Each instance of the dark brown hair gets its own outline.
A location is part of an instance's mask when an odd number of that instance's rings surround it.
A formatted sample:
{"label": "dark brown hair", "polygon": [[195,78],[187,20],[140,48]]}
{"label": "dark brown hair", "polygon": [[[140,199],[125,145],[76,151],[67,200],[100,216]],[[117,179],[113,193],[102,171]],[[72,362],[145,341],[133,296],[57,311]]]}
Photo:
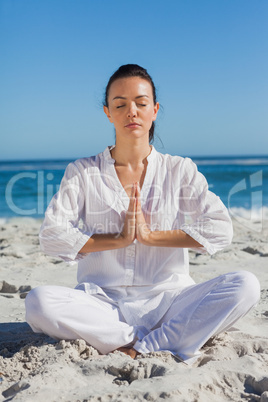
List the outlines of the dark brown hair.
{"label": "dark brown hair", "polygon": [[[112,84],[112,83],[118,79],[132,77],[139,77],[146,80],[147,81],[151,84],[153,95],[153,100],[155,105],[157,102],[155,85],[151,77],[148,73],[147,70],[136,64],[127,64],[119,67],[113,74],[110,78],[106,87],[103,105],[108,107],[108,101],[109,91]],[[149,143],[153,142],[154,138],[154,133],[155,125],[152,121],[152,125],[149,131]]]}

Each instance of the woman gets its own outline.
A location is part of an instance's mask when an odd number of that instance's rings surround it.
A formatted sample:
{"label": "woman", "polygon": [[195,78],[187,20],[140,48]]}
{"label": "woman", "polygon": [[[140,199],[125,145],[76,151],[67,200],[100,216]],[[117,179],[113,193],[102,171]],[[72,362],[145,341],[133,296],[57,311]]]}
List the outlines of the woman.
{"label": "woman", "polygon": [[57,339],[72,339],[81,338],[104,354],[118,349],[134,358],[139,353],[166,350],[178,356],[188,363],[192,363],[200,354],[199,350],[209,338],[229,328],[258,302],[260,292],[258,280],[250,272],[233,272],[196,285],[189,274],[188,248],[212,254],[230,244],[232,236],[232,225],[227,211],[220,199],[208,190],[207,182],[190,159],[160,154],[149,144],[153,141],[154,123],[159,109],[153,81],[145,69],[137,65],[123,65],[111,77],[106,88],[104,112],[115,128],[116,136],[115,146],[107,147],[104,152],[92,157],[78,160],[67,167],[59,191],[50,202],[40,234],[41,249],[48,254],[60,257],[65,261],[78,262],[78,285],[73,289],[57,286],[41,286],[31,291],[26,300],[26,318],[33,331],[45,333]]}

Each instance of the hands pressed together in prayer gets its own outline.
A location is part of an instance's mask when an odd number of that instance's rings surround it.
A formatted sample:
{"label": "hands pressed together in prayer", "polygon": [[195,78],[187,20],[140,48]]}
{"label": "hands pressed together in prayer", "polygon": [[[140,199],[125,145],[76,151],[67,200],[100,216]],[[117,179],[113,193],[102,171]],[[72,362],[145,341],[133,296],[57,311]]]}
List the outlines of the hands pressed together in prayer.
{"label": "hands pressed together in prayer", "polygon": [[133,184],[128,210],[126,212],[122,233],[93,234],[79,252],[82,253],[96,252],[127,247],[136,239],[141,243],[147,246],[164,247],[180,247],[184,248],[193,247],[197,248],[203,246],[183,231],[179,229],[177,230],[153,231],[150,230],[145,220],[140,201],[140,188],[139,183]]}
{"label": "hands pressed together in prayer", "polygon": [[130,198],[129,207],[126,213],[126,215],[123,229],[120,235],[121,239],[128,245],[132,243],[136,239],[141,243],[148,245],[150,244],[150,238],[151,232],[145,220],[141,206],[140,195],[140,186],[138,182],[133,184]]}

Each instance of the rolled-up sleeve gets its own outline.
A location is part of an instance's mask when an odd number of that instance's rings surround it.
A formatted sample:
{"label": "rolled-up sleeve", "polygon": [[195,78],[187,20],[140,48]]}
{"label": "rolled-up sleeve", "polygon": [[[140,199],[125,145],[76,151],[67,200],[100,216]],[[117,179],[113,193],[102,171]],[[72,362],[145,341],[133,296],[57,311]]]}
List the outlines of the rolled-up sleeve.
{"label": "rolled-up sleeve", "polygon": [[71,163],[67,167],[58,192],[52,199],[46,211],[44,221],[41,227],[39,237],[41,250],[45,253],[52,256],[59,257],[68,262],[74,262],[86,256],[86,254],[79,254],[79,251],[88,240],[92,234],[82,231],[79,227],[79,223],[80,219],[83,215],[85,200],[84,201],[85,185],[81,173],[75,163]]}
{"label": "rolled-up sleeve", "polygon": [[232,222],[227,209],[218,196],[208,190],[208,184],[205,178],[197,169],[197,167],[191,159],[185,158],[182,164],[180,175],[181,179],[181,185],[179,193],[179,215],[183,214],[184,218],[180,229],[189,235],[204,247],[196,249],[198,252],[213,254],[227,246],[232,242],[233,233]]}

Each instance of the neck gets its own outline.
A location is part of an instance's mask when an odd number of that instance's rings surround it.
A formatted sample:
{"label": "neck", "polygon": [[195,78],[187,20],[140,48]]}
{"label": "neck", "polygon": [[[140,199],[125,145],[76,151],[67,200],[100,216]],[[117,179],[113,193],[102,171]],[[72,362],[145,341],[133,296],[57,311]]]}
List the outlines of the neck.
{"label": "neck", "polygon": [[131,145],[116,141],[115,148],[112,149],[111,154],[117,165],[123,165],[125,166],[130,165],[134,167],[145,162],[143,161],[147,158],[151,151],[151,148],[148,141],[144,141],[134,142]]}

